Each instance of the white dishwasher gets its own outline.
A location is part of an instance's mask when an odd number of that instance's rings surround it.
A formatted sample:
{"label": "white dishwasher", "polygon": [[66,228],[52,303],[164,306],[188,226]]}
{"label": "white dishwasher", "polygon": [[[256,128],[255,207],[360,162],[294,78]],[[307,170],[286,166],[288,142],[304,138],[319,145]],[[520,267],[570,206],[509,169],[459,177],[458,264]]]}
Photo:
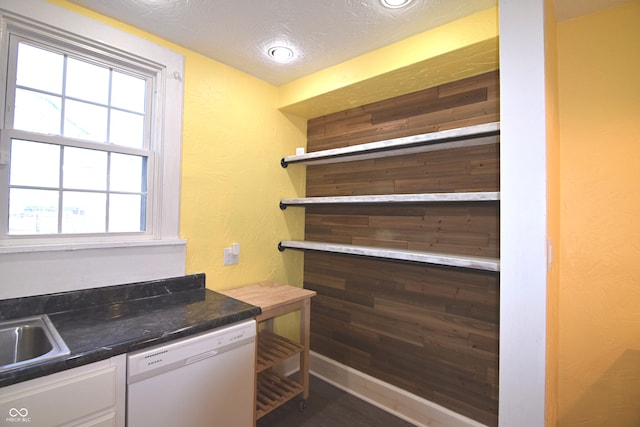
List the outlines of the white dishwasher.
{"label": "white dishwasher", "polygon": [[175,427],[179,426],[200,427],[248,427],[253,425],[255,382],[255,347],[256,325],[254,320],[250,320],[195,335],[182,339],[128,354],[127,362],[127,427]]}

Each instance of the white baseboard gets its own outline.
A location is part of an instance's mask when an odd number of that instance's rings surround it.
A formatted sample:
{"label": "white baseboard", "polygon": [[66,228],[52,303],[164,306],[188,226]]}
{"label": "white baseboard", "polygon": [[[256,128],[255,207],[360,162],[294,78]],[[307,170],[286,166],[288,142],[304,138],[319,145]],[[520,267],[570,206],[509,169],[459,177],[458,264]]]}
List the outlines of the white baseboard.
{"label": "white baseboard", "polygon": [[371,404],[411,423],[421,427],[487,427],[482,424],[395,386],[382,381],[314,352],[310,352],[310,372],[317,377]]}

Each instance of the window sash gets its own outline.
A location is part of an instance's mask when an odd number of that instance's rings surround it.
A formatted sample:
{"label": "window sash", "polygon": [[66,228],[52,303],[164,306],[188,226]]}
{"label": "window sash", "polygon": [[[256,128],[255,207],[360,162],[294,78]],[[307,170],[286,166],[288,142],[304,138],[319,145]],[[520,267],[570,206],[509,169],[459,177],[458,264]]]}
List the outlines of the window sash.
{"label": "window sash", "polygon": [[[30,183],[10,183],[9,190],[14,189],[38,190],[53,191],[57,192],[59,201],[58,206],[57,233],[27,234],[7,233],[5,237],[22,239],[34,236],[43,237],[70,236],[78,236],[84,233],[66,233],[62,231],[63,225],[63,206],[60,198],[65,193],[83,193],[104,194],[107,198],[107,204],[104,218],[106,231],[87,234],[88,235],[112,234],[116,233],[132,235],[150,233],[147,226],[150,198],[148,188],[151,178],[149,172],[154,166],[154,153],[143,150],[127,150],[136,157],[143,159],[140,172],[143,178],[140,189],[136,190],[119,189],[112,186],[114,182],[110,180],[112,171],[111,166],[112,159],[111,154],[117,155],[122,153],[117,151],[105,149],[104,144],[92,144],[97,148],[92,150],[110,154],[107,160],[104,179],[111,183],[102,188],[77,188],[59,180],[55,182],[56,185],[46,186]],[[115,197],[128,195],[143,197],[145,202],[140,207],[140,215],[138,219],[144,226],[142,231],[120,231],[111,229],[110,212],[110,207]],[[38,141],[34,137],[26,140],[64,148],[75,148],[88,149],[81,144],[68,145],[52,143],[51,139],[63,139],[57,136],[50,138],[48,142]],[[63,157],[62,155],[58,161],[58,174],[63,174]],[[23,140],[26,138],[11,138],[12,131],[7,132],[10,140]],[[9,218],[8,213],[4,218]],[[7,230],[7,226],[3,230]]]}

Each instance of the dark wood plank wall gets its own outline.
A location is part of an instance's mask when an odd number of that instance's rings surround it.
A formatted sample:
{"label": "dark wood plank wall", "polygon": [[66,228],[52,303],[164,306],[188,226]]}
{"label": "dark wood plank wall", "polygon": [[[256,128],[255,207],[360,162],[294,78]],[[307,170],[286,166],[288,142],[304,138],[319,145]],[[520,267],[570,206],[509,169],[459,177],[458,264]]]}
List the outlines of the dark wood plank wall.
{"label": "dark wood plank wall", "polygon": [[327,195],[399,194],[433,192],[495,191],[500,183],[496,173],[498,169],[498,149],[497,144],[449,150],[428,152],[409,155],[333,164],[307,166],[307,181],[306,188],[308,197]]}
{"label": "dark wood plank wall", "polygon": [[[497,425],[498,383],[499,273],[494,273],[314,252],[305,252],[304,287],[316,290],[319,295],[312,299],[311,347],[315,351],[490,426]],[[322,206],[306,208],[305,240],[498,257],[499,253],[499,203],[495,202],[453,203],[370,206]],[[311,120],[308,124],[308,152],[495,121],[499,120],[498,72],[492,72],[449,84]],[[334,164],[307,166],[307,196],[318,196],[499,190],[499,148],[495,145],[476,147]]]}
{"label": "dark wood plank wall", "polygon": [[418,205],[384,206],[332,207],[308,207],[305,218],[305,240],[398,249],[405,249],[479,256],[498,257],[498,206],[496,202],[483,202],[475,204],[460,203],[456,204]]}

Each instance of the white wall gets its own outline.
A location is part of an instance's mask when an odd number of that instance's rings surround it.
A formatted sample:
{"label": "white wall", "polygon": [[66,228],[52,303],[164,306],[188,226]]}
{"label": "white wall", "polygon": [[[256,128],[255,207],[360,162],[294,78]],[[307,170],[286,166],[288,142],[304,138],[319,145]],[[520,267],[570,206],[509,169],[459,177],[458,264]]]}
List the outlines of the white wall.
{"label": "white wall", "polygon": [[546,292],[547,245],[546,234],[546,130],[545,95],[544,0],[499,0],[500,28],[501,156],[501,237],[500,344],[499,425],[505,427],[545,426]]}

